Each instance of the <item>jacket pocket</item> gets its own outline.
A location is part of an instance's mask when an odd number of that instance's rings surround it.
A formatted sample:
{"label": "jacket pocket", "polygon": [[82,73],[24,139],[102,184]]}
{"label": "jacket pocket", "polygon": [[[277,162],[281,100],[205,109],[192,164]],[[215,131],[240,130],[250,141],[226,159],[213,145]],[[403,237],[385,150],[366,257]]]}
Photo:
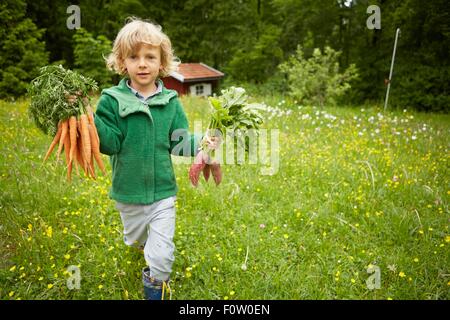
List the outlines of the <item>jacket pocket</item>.
{"label": "jacket pocket", "polygon": [[112,186],[114,193],[119,194],[125,196],[140,196],[144,191],[144,184],[143,180],[144,168],[144,162],[139,159],[129,159],[125,160],[121,159],[118,159],[115,164],[114,173],[112,180]]}
{"label": "jacket pocket", "polygon": [[165,191],[174,188],[175,184],[175,177],[172,163],[169,152],[166,154],[160,154],[155,158],[156,182],[156,191]]}

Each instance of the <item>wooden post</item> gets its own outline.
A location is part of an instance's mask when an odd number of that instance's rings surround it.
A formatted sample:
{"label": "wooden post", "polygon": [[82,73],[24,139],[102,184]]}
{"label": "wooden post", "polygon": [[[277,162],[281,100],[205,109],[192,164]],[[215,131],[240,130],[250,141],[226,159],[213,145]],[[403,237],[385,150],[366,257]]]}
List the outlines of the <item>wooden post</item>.
{"label": "wooden post", "polygon": [[394,63],[395,59],[396,50],[398,38],[400,32],[400,28],[397,28],[396,33],[393,52],[391,63],[390,72],[387,86],[388,85],[386,94],[384,107],[384,111],[386,111],[387,106],[388,102],[390,88],[393,70]]}

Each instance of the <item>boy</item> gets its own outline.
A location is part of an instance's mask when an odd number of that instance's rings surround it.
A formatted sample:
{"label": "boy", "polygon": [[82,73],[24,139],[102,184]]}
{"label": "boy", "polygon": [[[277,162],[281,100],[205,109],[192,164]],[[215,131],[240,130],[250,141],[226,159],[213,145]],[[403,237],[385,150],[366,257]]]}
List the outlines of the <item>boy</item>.
{"label": "boy", "polygon": [[[112,171],[112,187],[109,194],[116,202],[116,207],[120,212],[124,228],[124,240],[127,245],[137,245],[143,248],[145,259],[148,265],[142,272],[145,299],[164,299],[163,290],[167,285],[174,260],[174,251],[175,205],[177,187],[170,155],[195,156],[202,137],[193,135],[188,132],[188,121],[175,91],[167,90],[159,78],[167,75],[177,67],[170,40],[161,30],[159,26],[134,18],[122,28],[115,39],[112,52],[107,58],[107,66],[124,77],[117,86],[103,90],[96,111],[95,122],[100,140],[100,151],[110,156]],[[208,146],[213,149],[217,148],[218,141],[207,140]]]}

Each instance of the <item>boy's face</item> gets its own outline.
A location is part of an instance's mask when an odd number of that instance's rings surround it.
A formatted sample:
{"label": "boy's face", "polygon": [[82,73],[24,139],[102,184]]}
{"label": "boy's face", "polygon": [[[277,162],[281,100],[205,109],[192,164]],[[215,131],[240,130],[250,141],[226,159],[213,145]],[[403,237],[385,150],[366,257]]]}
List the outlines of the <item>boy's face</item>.
{"label": "boy's face", "polygon": [[139,45],[134,52],[124,60],[124,63],[131,81],[131,85],[136,89],[142,91],[151,91],[155,89],[155,81],[157,78],[162,67],[161,62],[161,50],[159,46],[152,46],[147,44]]}

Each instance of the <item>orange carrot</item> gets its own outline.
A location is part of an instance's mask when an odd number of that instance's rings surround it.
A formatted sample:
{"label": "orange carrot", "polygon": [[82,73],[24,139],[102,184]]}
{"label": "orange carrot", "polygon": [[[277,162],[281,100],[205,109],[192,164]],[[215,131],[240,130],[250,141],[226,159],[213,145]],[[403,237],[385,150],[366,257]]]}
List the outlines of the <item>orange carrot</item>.
{"label": "orange carrot", "polygon": [[90,106],[87,108],[87,112],[89,124],[93,125],[94,123],[94,119],[93,112]]}
{"label": "orange carrot", "polygon": [[71,116],[69,119],[69,131],[70,141],[70,145],[69,162],[72,163],[75,150],[76,150],[77,134],[77,120],[75,116]]}
{"label": "orange carrot", "polygon": [[70,161],[70,138],[67,134],[64,140],[64,149],[67,167],[67,178],[70,183],[71,180],[72,164]]}
{"label": "orange carrot", "polygon": [[87,163],[84,157],[84,153],[83,151],[84,149],[82,136],[81,131],[81,122],[79,119],[77,122],[77,127],[79,135],[78,138],[79,140],[77,144],[78,150],[78,158],[77,159],[79,162],[84,171],[85,175],[88,176],[87,165]]}
{"label": "orange carrot", "polygon": [[64,146],[64,141],[68,131],[68,120],[64,120],[62,123],[62,129],[60,138],[59,143],[59,147],[57,151],[57,160],[59,160],[59,156],[62,150],[63,144]]}
{"label": "orange carrot", "polygon": [[93,112],[90,106],[88,106],[87,111],[89,126],[90,135],[92,147],[92,151],[94,155],[94,158],[103,174],[106,175],[106,172],[104,164],[101,158],[100,147],[100,142],[97,129],[95,125],[94,119]]}
{"label": "orange carrot", "polygon": [[101,158],[101,156],[99,146],[99,140],[94,128],[95,128],[95,125],[93,125],[89,124],[90,142],[91,140],[92,152],[93,158],[94,158],[103,174],[106,175],[105,167]]}
{"label": "orange carrot", "polygon": [[93,157],[94,159],[93,153],[91,153],[91,160],[89,164],[88,163],[89,169],[89,170],[91,177],[95,180],[96,178],[94,165],[94,161]]}
{"label": "orange carrot", "polygon": [[83,144],[83,148],[82,148],[85,161],[87,161],[87,164],[90,164],[91,158],[91,144],[89,131],[88,124],[89,126],[88,119],[85,113],[80,116],[80,123],[81,133]]}
{"label": "orange carrot", "polygon": [[90,106],[89,108],[88,106],[87,111],[88,121],[90,125],[92,125],[98,139],[98,134],[96,129],[94,119],[93,112]]}
{"label": "orange carrot", "polygon": [[76,146],[74,152],[74,159],[76,159],[76,161],[72,161],[75,165],[77,175],[80,176],[79,169],[79,155],[78,146]]}
{"label": "orange carrot", "polygon": [[56,133],[52,142],[48,150],[45,155],[43,162],[45,162],[51,154],[55,147],[57,143],[58,143],[61,136],[62,130],[62,126],[61,122],[59,122],[58,127],[57,133]]}
{"label": "orange carrot", "polygon": [[98,132],[95,125],[93,113],[91,108],[89,106],[88,111],[88,116],[89,124],[92,125],[93,130],[95,134],[95,137],[97,141],[99,146],[100,146],[99,135],[98,137]]}

